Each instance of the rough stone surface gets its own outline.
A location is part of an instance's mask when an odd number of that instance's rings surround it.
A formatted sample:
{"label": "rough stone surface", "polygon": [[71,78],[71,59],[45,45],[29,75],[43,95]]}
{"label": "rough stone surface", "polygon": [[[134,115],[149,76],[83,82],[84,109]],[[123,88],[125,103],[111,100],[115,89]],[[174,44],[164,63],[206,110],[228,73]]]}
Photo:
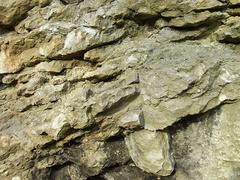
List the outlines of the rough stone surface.
{"label": "rough stone surface", "polygon": [[239,179],[240,176],[239,171],[240,167],[239,160],[239,126],[240,126],[238,113],[240,109],[240,105],[239,102],[234,104],[228,104],[224,105],[217,111],[210,112],[205,115],[199,119],[197,117],[193,117],[196,122],[189,124],[185,125],[184,129],[180,130],[176,130],[173,134],[173,146],[175,155],[176,165],[181,170],[179,171],[187,172],[188,179],[208,179],[210,176],[212,180],[219,179],[219,175],[221,175],[221,179]]}
{"label": "rough stone surface", "polygon": [[153,175],[145,173],[135,166],[131,165],[129,166],[125,166],[116,168],[112,171],[105,173],[103,177],[107,180],[123,180],[121,179],[130,180],[134,179],[137,180],[157,180],[157,177],[154,177]]}
{"label": "rough stone surface", "polygon": [[57,180],[74,179],[145,180],[149,179],[178,180],[208,180],[223,179],[236,180],[240,179],[239,147],[240,135],[239,131],[240,103],[240,1],[234,0],[93,0],[0,0],[0,179],[7,180]]}
{"label": "rough stone surface", "polygon": [[231,17],[227,19],[225,23],[224,21],[224,25],[220,26],[219,30],[216,32],[218,40],[223,42],[232,43],[240,43],[240,21],[239,23],[240,17]]}
{"label": "rough stone surface", "polygon": [[174,168],[174,163],[172,158],[170,152],[169,138],[167,133],[163,132],[153,132],[146,130],[142,130],[133,133],[126,137],[126,143],[129,150],[130,155],[136,165],[142,169],[150,173],[157,174],[162,176],[166,176],[171,174]]}

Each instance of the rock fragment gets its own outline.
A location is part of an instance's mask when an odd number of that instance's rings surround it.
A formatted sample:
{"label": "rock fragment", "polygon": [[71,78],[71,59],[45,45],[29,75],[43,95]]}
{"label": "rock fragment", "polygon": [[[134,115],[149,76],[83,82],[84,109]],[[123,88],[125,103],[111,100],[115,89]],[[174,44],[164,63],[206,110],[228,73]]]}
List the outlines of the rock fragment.
{"label": "rock fragment", "polygon": [[216,32],[217,40],[221,41],[219,42],[234,43],[240,43],[240,21],[240,17],[231,17],[223,24],[225,25],[220,26],[218,30]]}
{"label": "rock fragment", "polygon": [[163,132],[153,132],[146,130],[141,130],[133,133],[126,137],[125,140],[131,157],[134,162],[138,167],[147,172],[162,176],[167,176],[171,174],[173,172],[174,168],[174,161],[171,154],[170,150],[169,137],[167,133]]}
{"label": "rock fragment", "polygon": [[128,112],[122,116],[120,118],[118,123],[120,127],[132,129],[134,128],[141,127],[144,123],[144,119],[142,111],[137,110],[133,110],[133,111]]}

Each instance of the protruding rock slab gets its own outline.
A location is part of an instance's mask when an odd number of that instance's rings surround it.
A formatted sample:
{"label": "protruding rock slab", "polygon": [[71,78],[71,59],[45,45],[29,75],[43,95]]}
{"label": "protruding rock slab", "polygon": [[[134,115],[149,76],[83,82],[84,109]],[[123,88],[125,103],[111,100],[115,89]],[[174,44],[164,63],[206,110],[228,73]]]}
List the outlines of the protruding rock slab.
{"label": "protruding rock slab", "polygon": [[239,5],[240,4],[240,0],[228,0],[231,5]]}
{"label": "protruding rock slab", "polygon": [[222,13],[214,12],[216,13],[211,13],[208,11],[203,11],[205,12],[197,13],[191,13],[186,15],[182,17],[178,17],[170,21],[170,26],[175,27],[196,27],[205,24],[207,24],[215,22],[220,19],[224,17]]}
{"label": "protruding rock slab", "polygon": [[240,17],[231,17],[223,24],[225,25],[220,26],[216,33],[217,37],[217,38],[220,42],[233,43],[240,43],[240,30],[239,32],[240,26]]}
{"label": "protruding rock slab", "polygon": [[6,25],[10,25],[15,23],[20,19],[22,19],[25,14],[35,3],[36,5],[36,0],[33,1],[29,0],[9,0],[7,1],[1,1],[0,6],[0,24]]}
{"label": "protruding rock slab", "polygon": [[125,140],[131,157],[134,162],[138,167],[147,172],[163,176],[167,176],[171,174],[174,168],[174,161],[170,153],[169,137],[167,133],[165,132],[154,132],[146,130],[142,130],[133,133],[126,137]]}

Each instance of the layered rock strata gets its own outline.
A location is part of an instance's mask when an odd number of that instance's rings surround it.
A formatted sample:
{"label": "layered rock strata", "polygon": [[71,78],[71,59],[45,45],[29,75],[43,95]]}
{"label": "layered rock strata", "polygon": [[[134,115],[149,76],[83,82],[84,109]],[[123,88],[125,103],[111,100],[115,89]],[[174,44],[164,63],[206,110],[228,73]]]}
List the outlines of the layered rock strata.
{"label": "layered rock strata", "polygon": [[240,1],[236,0],[147,0],[7,0],[0,0],[0,179],[13,180],[59,180],[74,179],[139,180],[155,179],[172,180],[238,180],[240,176],[240,125],[239,121],[240,113]]}

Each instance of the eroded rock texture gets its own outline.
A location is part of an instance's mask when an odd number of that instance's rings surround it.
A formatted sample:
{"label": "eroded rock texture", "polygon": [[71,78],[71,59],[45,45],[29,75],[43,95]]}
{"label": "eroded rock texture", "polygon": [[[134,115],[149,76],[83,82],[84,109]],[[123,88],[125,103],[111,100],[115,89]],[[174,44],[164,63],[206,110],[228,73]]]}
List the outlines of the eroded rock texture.
{"label": "eroded rock texture", "polygon": [[152,180],[156,179],[171,180],[240,180],[240,32],[240,1],[234,0],[81,0],[0,0],[0,179],[7,180],[84,180],[88,179],[125,180]]}

